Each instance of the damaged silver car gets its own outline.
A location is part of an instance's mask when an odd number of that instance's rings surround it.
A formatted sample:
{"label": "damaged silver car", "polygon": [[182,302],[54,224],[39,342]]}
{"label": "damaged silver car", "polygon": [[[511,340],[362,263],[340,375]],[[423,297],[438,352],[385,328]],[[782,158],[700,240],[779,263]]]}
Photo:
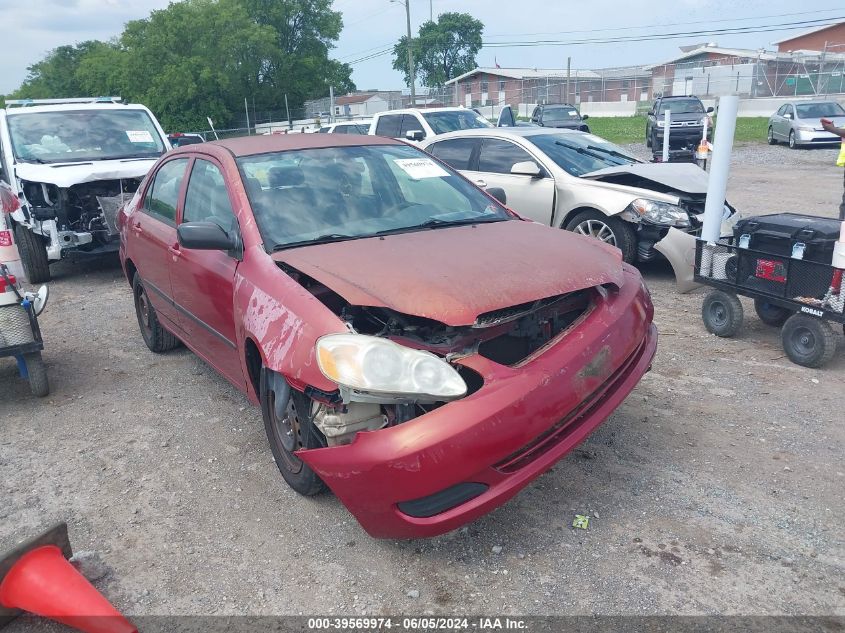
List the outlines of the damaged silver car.
{"label": "damaged silver car", "polygon": [[7,182],[20,201],[20,207],[11,214],[15,239],[26,275],[31,284],[50,280],[49,264],[73,252],[92,255],[118,251],[119,241],[115,222],[119,207],[133,195],[155,161],[171,147],[163,130],[151,112],[143,105],[125,105],[117,97],[102,99],[9,100],[0,115],[0,179]]}

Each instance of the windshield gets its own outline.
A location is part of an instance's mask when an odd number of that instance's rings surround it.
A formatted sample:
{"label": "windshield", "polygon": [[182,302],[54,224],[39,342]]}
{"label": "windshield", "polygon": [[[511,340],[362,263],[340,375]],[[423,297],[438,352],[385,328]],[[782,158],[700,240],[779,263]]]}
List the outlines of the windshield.
{"label": "windshield", "polygon": [[835,102],[826,102],[822,103],[796,104],[797,114],[798,118],[805,119],[816,119],[826,117],[838,117],[845,116],[845,111],[842,106]]}
{"label": "windshield", "polygon": [[14,154],[18,160],[49,163],[147,157],[154,158],[165,152],[165,145],[149,115],[144,110],[120,109],[103,110],[83,110],[9,114],[7,119]]}
{"label": "windshield", "polygon": [[503,207],[454,172],[414,147],[394,145],[352,146],[288,151],[238,158],[239,165],[258,227],[268,251],[318,242],[335,241],[462,224],[509,220],[514,218]]}
{"label": "windshield", "polygon": [[543,112],[543,116],[544,120],[553,121],[577,120],[580,116],[577,110],[573,107],[557,107],[555,108],[546,108]]}
{"label": "windshield", "polygon": [[460,130],[495,127],[488,120],[471,110],[457,110],[453,111],[425,112],[421,114],[437,135]]}
{"label": "windshield", "polygon": [[641,162],[621,148],[597,136],[591,134],[572,132],[574,133],[533,135],[526,137],[560,167],[571,175],[578,176],[609,167],[632,164]]}
{"label": "windshield", "polygon": [[670,100],[662,100],[658,112],[660,115],[664,114],[666,110],[670,110],[673,113],[704,113],[705,111],[701,101],[697,99],[674,99]]}

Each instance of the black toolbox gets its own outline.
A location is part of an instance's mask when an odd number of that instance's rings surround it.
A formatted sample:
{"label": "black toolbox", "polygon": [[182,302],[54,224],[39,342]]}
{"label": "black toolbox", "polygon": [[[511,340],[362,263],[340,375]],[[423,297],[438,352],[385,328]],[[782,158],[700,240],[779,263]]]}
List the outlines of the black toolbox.
{"label": "black toolbox", "polygon": [[[786,283],[787,260],[791,258],[830,265],[832,261],[834,246],[840,236],[841,220],[792,213],[781,213],[740,219],[734,226],[734,246],[773,255],[769,257],[758,256],[755,262],[750,262],[737,271],[737,281],[742,284],[777,293],[779,287]],[[806,288],[811,297],[824,293],[827,289],[812,283],[813,288]]]}

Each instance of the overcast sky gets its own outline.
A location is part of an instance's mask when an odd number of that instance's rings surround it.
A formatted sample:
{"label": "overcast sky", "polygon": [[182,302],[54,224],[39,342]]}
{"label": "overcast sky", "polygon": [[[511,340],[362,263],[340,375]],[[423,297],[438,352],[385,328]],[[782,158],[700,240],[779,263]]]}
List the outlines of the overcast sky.
{"label": "overcast sky", "polygon": [[[468,12],[485,23],[484,40],[578,39],[783,23],[845,15],[845,9],[834,0],[820,0],[812,13],[765,18],[761,17],[808,12],[813,4],[782,0],[661,0],[590,1],[529,0],[410,0],[413,31],[429,17],[430,3],[434,13],[453,11]],[[108,39],[119,34],[127,20],[145,17],[153,9],[166,7],[170,0],[0,0],[0,94],[14,90],[26,76],[26,67],[42,58],[49,49],[90,39]],[[572,68],[593,68],[655,62],[674,57],[680,45],[712,40],[723,46],[750,48],[770,47],[771,42],[799,31],[782,31],[751,34],[692,36],[684,39],[620,44],[494,48],[484,48],[478,55],[479,65],[515,67],[565,68],[567,55],[572,57]],[[343,12],[344,29],[333,57],[348,62],[389,47],[405,32],[404,5],[390,0],[335,0],[335,8]],[[401,75],[391,69],[390,54],[355,64],[353,78],[359,88],[397,89],[403,85]]]}

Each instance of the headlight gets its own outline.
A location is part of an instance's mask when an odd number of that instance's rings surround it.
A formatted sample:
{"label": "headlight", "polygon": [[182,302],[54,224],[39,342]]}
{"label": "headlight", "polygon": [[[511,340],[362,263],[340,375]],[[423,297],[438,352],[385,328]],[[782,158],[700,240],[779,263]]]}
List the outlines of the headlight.
{"label": "headlight", "polygon": [[705,123],[705,119],[703,118],[697,122],[698,127],[699,126],[703,126]]}
{"label": "headlight", "polygon": [[690,226],[689,216],[685,210],[675,205],[661,202],[644,199],[636,199],[630,204],[631,208],[643,218],[653,223],[678,227],[686,227]]}
{"label": "headlight", "polygon": [[657,127],[659,128],[663,128],[665,125],[665,121],[660,120],[658,121],[657,122]]}
{"label": "headlight", "polygon": [[357,334],[334,334],[321,337],[316,344],[318,366],[325,376],[342,387],[372,395],[382,395],[394,400],[397,396],[416,401],[444,401],[459,398],[467,392],[467,385],[455,369],[442,359],[428,352],[407,348],[384,338]]}

